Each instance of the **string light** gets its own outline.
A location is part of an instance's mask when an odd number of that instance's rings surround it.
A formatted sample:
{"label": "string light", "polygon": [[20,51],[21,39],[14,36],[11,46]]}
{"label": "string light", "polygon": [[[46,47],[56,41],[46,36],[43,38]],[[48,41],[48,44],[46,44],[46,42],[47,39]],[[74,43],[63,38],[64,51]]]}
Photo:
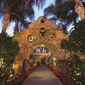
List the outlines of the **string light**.
{"label": "string light", "polygon": [[[63,9],[59,9],[57,8],[59,5],[70,1],[75,2],[75,0],[68,0],[64,1],[60,3],[55,6],[45,14],[45,16],[52,10],[55,8],[58,10],[62,11],[64,10]],[[72,7],[73,4],[66,9],[64,9],[65,10],[70,9],[68,8]]]}
{"label": "string light", "polygon": [[[5,10],[5,9],[0,9],[0,10],[2,10],[8,13],[8,14],[13,14],[15,15],[18,17],[22,20],[22,18],[20,16],[16,14],[17,13],[9,12],[12,8],[14,6],[14,4],[16,4],[18,2],[18,0],[14,1],[14,3],[8,8],[8,10]],[[71,2],[75,2],[75,0],[67,0],[60,3],[58,4],[50,10],[48,10],[51,11],[53,9],[56,8],[57,10],[63,11],[63,9],[58,9],[57,6],[58,6],[61,4],[71,1]],[[26,10],[29,4],[27,4],[31,2],[31,0],[27,0],[25,5],[24,5],[26,7]],[[41,3],[41,0],[39,0],[39,2],[38,4],[36,7]],[[73,4],[66,9],[65,10],[69,9]],[[23,11],[19,5],[18,6],[20,10],[22,10]],[[23,0],[22,5],[23,5],[23,3],[25,3],[25,0]],[[5,3],[8,4],[7,1],[5,0]],[[46,17],[47,13],[45,14]],[[16,10],[19,11],[19,10]],[[2,12],[2,11],[1,12]],[[25,11],[24,11],[25,12]],[[30,11],[31,12],[31,11]],[[49,12],[48,12],[49,13]]]}
{"label": "string light", "polygon": [[[17,14],[13,12],[10,12],[10,11],[16,2],[18,2],[18,0],[14,1],[14,2],[7,10],[3,9],[0,8],[0,9],[2,13],[2,10],[11,15],[12,14],[16,15],[18,17],[22,20],[22,18]],[[27,4],[31,2],[31,0],[27,0],[26,3],[26,5],[29,5]],[[5,0],[5,3],[8,5],[7,1]],[[25,2],[25,1],[26,0],[22,1]],[[18,9],[18,11],[19,11],[19,10]]]}

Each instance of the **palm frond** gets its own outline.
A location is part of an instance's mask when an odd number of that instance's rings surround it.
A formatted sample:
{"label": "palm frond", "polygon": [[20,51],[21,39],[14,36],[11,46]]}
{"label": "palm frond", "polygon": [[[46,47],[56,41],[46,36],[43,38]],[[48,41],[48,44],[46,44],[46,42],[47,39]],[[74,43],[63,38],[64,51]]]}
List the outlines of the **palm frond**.
{"label": "palm frond", "polygon": [[48,16],[53,14],[53,10],[54,6],[55,5],[51,4],[46,8],[44,10],[44,16]]}
{"label": "palm frond", "polygon": [[39,10],[41,8],[42,9],[46,2],[46,0],[36,0],[36,7],[37,5]]}
{"label": "palm frond", "polygon": [[30,22],[25,20],[24,22],[21,22],[24,29],[26,29],[27,28],[28,30],[28,25],[32,23]]}
{"label": "palm frond", "polygon": [[76,18],[78,18],[78,16],[76,12],[73,13],[72,11],[69,15],[65,16],[63,20],[64,20],[67,25],[68,25],[70,24],[74,22],[72,21]]}
{"label": "palm frond", "polygon": [[54,16],[50,18],[47,20],[51,20],[55,25],[57,20],[58,22],[59,18],[55,16]]}

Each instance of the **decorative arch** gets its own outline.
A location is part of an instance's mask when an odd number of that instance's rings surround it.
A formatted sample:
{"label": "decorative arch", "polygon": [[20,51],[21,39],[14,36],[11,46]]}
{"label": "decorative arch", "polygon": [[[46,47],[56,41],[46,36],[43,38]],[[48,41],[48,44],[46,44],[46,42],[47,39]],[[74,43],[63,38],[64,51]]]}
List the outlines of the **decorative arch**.
{"label": "decorative arch", "polygon": [[50,36],[50,38],[55,38],[55,34],[53,32]]}
{"label": "decorative arch", "polygon": [[33,36],[32,35],[28,35],[28,41],[33,41]]}
{"label": "decorative arch", "polygon": [[45,28],[42,27],[40,30],[40,34],[41,36],[45,36],[46,32],[45,33]]}
{"label": "decorative arch", "polygon": [[[15,56],[15,63],[19,63],[17,68],[16,68],[17,70],[20,65],[22,68],[20,69],[24,69],[23,68],[23,62],[25,66],[24,67],[26,68],[24,68],[26,72],[29,68],[29,57],[33,50],[37,47],[43,44],[48,48],[46,49],[48,49],[52,52],[53,52],[55,57],[56,57],[57,60],[62,58],[63,56],[67,55],[68,58],[67,52],[69,54],[69,52],[64,51],[66,50],[62,50],[60,45],[62,40],[63,39],[67,39],[70,37],[67,35],[63,34],[63,33],[62,29],[57,29],[55,24],[54,24],[49,20],[46,19],[48,18],[44,19],[43,17],[39,17],[38,20],[34,20],[33,23],[32,23],[29,25],[29,29],[21,29],[20,32],[16,32],[14,36],[13,37],[15,41],[16,39],[19,43],[20,48],[21,46],[20,53],[18,56]],[[41,24],[43,23],[40,23],[42,20],[43,19],[45,23]],[[30,38],[31,40],[33,42],[30,42]],[[17,71],[16,73],[20,71],[16,70]],[[38,36],[41,34],[42,36]],[[52,36],[49,35],[53,34],[52,35]],[[45,37],[42,37],[43,35]],[[57,37],[54,36],[56,35]]]}
{"label": "decorative arch", "polygon": [[44,23],[44,20],[42,18],[41,23]]}
{"label": "decorative arch", "polygon": [[34,43],[30,46],[30,51],[29,56],[31,54],[33,50],[39,46],[41,46],[43,43],[47,48],[48,49],[55,54],[56,58],[58,58],[58,54],[56,46],[51,42],[50,43],[45,41],[38,41]]}

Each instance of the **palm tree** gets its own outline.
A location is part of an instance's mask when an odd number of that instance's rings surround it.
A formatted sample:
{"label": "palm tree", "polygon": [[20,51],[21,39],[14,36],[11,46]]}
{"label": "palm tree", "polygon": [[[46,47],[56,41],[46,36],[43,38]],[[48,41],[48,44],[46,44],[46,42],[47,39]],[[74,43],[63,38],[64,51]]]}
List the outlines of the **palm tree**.
{"label": "palm tree", "polygon": [[[74,27],[73,28],[72,27],[70,31],[72,31],[74,28],[74,31],[77,27],[76,26],[77,23],[76,23],[79,17],[75,9],[75,4],[77,3],[73,2],[69,2],[69,6],[71,6],[70,9],[69,14],[68,12],[68,16],[67,14],[66,17],[64,19],[66,26],[67,26],[73,23]],[[82,3],[85,9],[85,2],[82,2]],[[70,5],[73,4],[72,6]]]}
{"label": "palm tree", "polygon": [[[4,19],[3,19],[3,27],[2,27],[2,32],[6,32],[7,28],[9,24],[9,21],[10,21],[10,17],[12,17],[12,16],[17,16],[17,18],[18,18],[22,20],[22,23],[23,23],[23,18],[19,16],[22,15],[22,14],[19,15],[18,13],[20,13],[20,12],[22,10],[24,13],[26,11],[27,13],[30,15],[32,14],[30,12],[28,13],[28,10],[26,10],[32,8],[33,5],[36,4],[39,7],[41,7],[42,8],[45,2],[45,0],[16,0],[16,1],[15,0],[12,0],[10,1],[10,0],[0,0],[0,6],[1,8],[0,8],[0,13],[3,13],[4,16]],[[30,19],[33,17],[30,17]],[[17,13],[17,12],[19,12]],[[26,17],[26,16],[25,17]]]}
{"label": "palm tree", "polygon": [[[22,20],[20,18],[14,15],[11,15],[10,19],[11,21],[10,22],[15,21],[16,24],[14,28],[14,30],[19,31],[19,27],[21,29],[23,25],[24,28],[27,28],[28,24],[30,24],[31,22],[29,22],[24,19],[29,18],[30,20],[33,20],[34,19],[34,11],[33,8],[30,9],[28,9],[23,12],[22,10],[18,11],[17,13],[19,16],[22,17]],[[21,25],[19,26],[19,24]],[[18,29],[17,28],[18,28]],[[17,29],[17,30],[16,29]]]}
{"label": "palm tree", "polygon": [[75,0],[75,7],[76,11],[79,16],[81,20],[85,18],[85,14],[83,5],[81,1],[84,1],[82,0]]}
{"label": "palm tree", "polygon": [[[55,20],[60,20],[61,25],[61,29],[63,29],[63,19],[68,12],[69,9],[65,10],[67,7],[67,1],[66,3],[60,4],[62,2],[62,0],[55,0],[55,4],[51,4],[46,8],[44,10],[44,15],[46,16],[53,15],[55,15],[51,18]],[[59,3],[60,5],[58,5]],[[62,8],[62,12],[61,10]]]}
{"label": "palm tree", "polygon": [[[78,15],[75,10],[75,2],[68,2],[68,8],[70,5],[71,7],[69,9],[68,14],[64,17],[63,21],[64,20],[66,26],[68,26],[73,23],[74,27],[73,26],[72,30],[73,28],[76,29],[76,19],[78,19]],[[71,6],[71,5],[72,5],[73,6]]]}

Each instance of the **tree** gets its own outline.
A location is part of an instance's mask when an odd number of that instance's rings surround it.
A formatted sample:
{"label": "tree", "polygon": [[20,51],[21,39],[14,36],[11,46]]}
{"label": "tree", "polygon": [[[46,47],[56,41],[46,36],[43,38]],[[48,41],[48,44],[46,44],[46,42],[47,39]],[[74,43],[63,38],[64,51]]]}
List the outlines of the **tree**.
{"label": "tree", "polygon": [[[1,33],[0,36],[0,59],[3,59],[2,63],[3,62],[0,67],[0,78],[1,82],[0,80],[1,83],[7,80],[10,74],[10,71],[12,71],[12,68],[14,60],[16,55],[19,55],[19,52],[20,48],[18,44],[20,44],[18,42],[13,40],[13,37],[6,36],[8,35],[4,33]],[[1,61],[0,60],[0,62],[1,62]],[[2,81],[2,79],[3,79],[3,80]]]}
{"label": "tree", "polygon": [[[38,5],[39,8],[41,6],[42,8],[43,4],[44,4],[45,0],[41,0],[40,2],[39,0],[17,0],[15,1],[15,0],[11,0],[10,2],[9,0],[5,0],[5,1],[4,0],[0,0],[0,7],[2,8],[0,10],[2,11],[0,13],[2,13],[4,15],[4,19],[3,19],[3,26],[2,29],[3,31],[2,32],[6,32],[6,29],[7,29],[11,17],[13,17],[14,14],[15,17],[14,18],[17,16],[17,18],[21,19],[23,24],[23,17],[24,15],[23,14],[20,14],[22,10],[23,12],[26,12],[26,13],[23,13],[27,15],[28,14],[31,15],[31,12],[32,10],[31,10],[33,5],[34,4]],[[30,12],[27,10],[30,9]],[[23,15],[23,16],[20,16],[20,15]],[[32,16],[30,18],[32,18]],[[26,16],[25,17],[27,18]],[[20,14],[20,15],[19,15]],[[29,17],[29,16],[28,16]]]}
{"label": "tree", "polygon": [[78,65],[80,65],[77,63],[81,61],[80,60],[79,58],[82,56],[84,56],[85,58],[85,19],[83,19],[83,20],[76,23],[76,29],[72,31],[69,37],[69,40],[63,40],[63,41],[66,45],[64,49],[65,49],[69,51],[70,51],[70,56],[67,63],[68,69],[67,67],[68,74],[70,71],[71,75],[76,73],[73,72],[77,70],[76,68],[80,68],[81,69]]}
{"label": "tree", "polygon": [[[18,30],[22,28],[23,25],[24,28],[28,28],[28,24],[32,23],[30,22],[25,20],[26,18],[30,18],[28,19],[33,20],[34,18],[34,11],[32,7],[31,9],[27,9],[27,11],[28,12],[23,12],[26,11],[26,10],[23,11],[21,10],[16,13],[21,17],[22,17],[22,20],[18,17],[14,15],[13,15],[10,17],[11,21],[9,22],[14,21],[15,21],[16,25],[15,23],[14,32],[16,31],[20,31]],[[20,27],[19,25],[20,23]]]}
{"label": "tree", "polygon": [[[66,2],[67,3],[62,3],[62,0],[55,0],[55,4],[50,4],[46,9],[45,7],[44,12],[45,16],[54,15],[51,19],[55,21],[56,20],[60,20],[61,25],[61,29],[63,29],[63,20],[67,13],[68,13],[69,9],[67,9],[68,3]],[[63,4],[60,4],[61,3]],[[68,10],[65,10],[66,9]]]}
{"label": "tree", "polygon": [[30,54],[29,59],[33,60],[30,62],[30,66],[34,66],[33,65],[35,62],[35,54]]}
{"label": "tree", "polygon": [[75,2],[68,2],[68,6],[69,10],[67,15],[64,17],[64,21],[67,28],[70,24],[73,24],[74,26],[71,30],[74,28],[75,30],[76,28],[75,24],[76,26],[76,19],[78,19],[78,16],[75,10]]}
{"label": "tree", "polygon": [[85,28],[85,19],[81,21],[76,24],[76,29],[73,31],[71,33],[68,41],[64,42],[68,44],[66,48],[68,50],[72,52],[73,51],[76,53],[81,52],[79,53],[84,54],[85,52],[85,30],[84,32]]}
{"label": "tree", "polygon": [[[69,26],[70,24],[73,24],[74,27],[73,28],[71,28],[71,32],[73,29],[75,30],[76,29],[76,22],[80,20],[78,20],[79,16],[78,16],[78,13],[76,12],[75,6],[76,2],[72,2],[70,1],[70,2],[68,2],[68,5],[72,7],[69,8],[70,9],[68,13],[68,15],[65,16],[64,18],[64,21],[66,26]],[[82,3],[85,9],[85,2],[82,1]],[[76,0],[77,1],[77,0]],[[80,3],[80,2],[79,2]],[[71,5],[72,5],[72,6]],[[82,15],[81,16],[82,16]]]}

